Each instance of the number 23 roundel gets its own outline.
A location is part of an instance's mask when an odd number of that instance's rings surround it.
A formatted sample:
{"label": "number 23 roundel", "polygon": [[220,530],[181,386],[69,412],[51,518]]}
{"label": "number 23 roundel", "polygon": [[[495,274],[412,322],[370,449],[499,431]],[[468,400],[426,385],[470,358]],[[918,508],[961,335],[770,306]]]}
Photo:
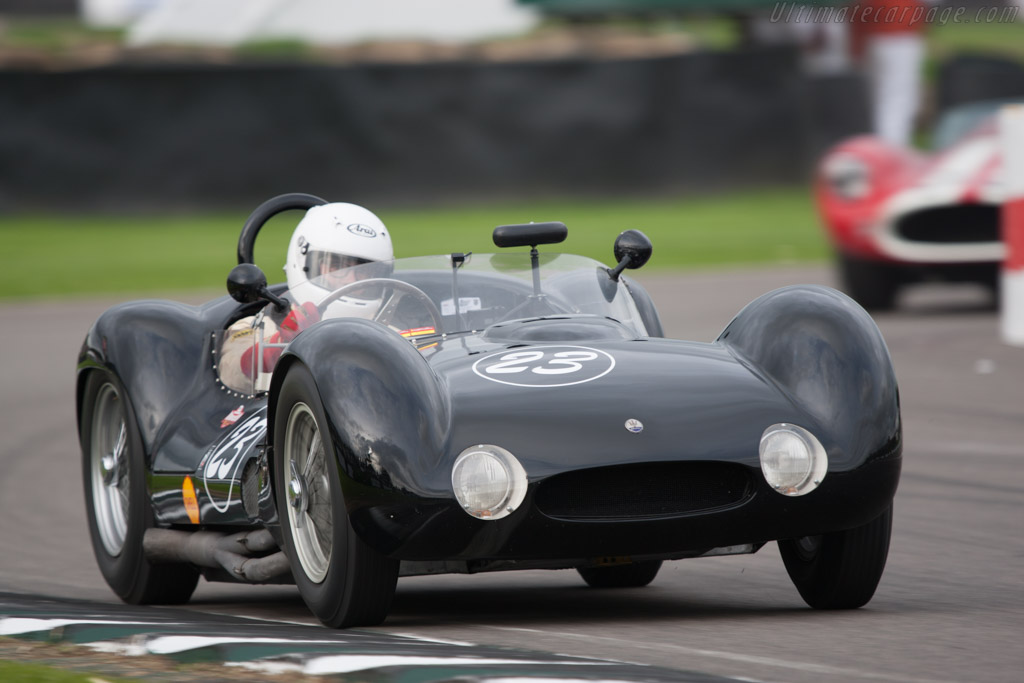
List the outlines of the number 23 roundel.
{"label": "number 23 roundel", "polygon": [[507,385],[526,387],[563,387],[593,381],[609,373],[615,367],[615,360],[610,354],[593,348],[578,346],[542,346],[523,349],[508,350],[486,356],[475,362],[472,368],[475,374],[485,379]]}

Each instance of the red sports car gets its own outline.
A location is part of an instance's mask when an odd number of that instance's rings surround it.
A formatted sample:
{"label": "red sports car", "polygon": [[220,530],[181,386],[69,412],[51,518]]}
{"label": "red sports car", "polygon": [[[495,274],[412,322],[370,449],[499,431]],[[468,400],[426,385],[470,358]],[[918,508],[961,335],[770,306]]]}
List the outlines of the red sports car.
{"label": "red sports car", "polygon": [[981,282],[996,292],[998,267],[1005,253],[1000,234],[1000,208],[1005,196],[996,115],[1000,107],[1012,101],[995,100],[967,104],[951,109],[941,116],[934,137],[934,150],[930,153],[890,146],[874,136],[860,136],[844,142],[831,150],[820,165],[816,186],[817,204],[838,255],[841,277],[846,291],[867,309],[882,310],[893,308],[898,291],[904,284],[931,279]]}

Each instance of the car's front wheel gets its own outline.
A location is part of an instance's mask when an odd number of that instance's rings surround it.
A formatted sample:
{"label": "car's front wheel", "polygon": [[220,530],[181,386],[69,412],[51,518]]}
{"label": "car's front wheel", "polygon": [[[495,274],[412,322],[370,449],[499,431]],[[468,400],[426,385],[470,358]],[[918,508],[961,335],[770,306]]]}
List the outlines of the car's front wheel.
{"label": "car's front wheel", "polygon": [[336,628],[379,624],[386,618],[394,594],[399,563],[376,552],[359,538],[350,525],[341,484],[337,459],[323,406],[313,377],[305,366],[297,364],[289,369],[278,396],[274,436],[274,476],[279,516],[282,522],[286,551],[299,592],[309,608],[325,625]]}
{"label": "car's front wheel", "polygon": [[887,311],[894,308],[901,283],[899,270],[893,265],[861,259],[844,254],[839,256],[839,266],[842,285],[847,294],[868,311]]}
{"label": "car's front wheel", "polygon": [[576,569],[588,585],[594,588],[618,588],[641,587],[646,586],[654,580],[662,564],[660,560],[634,562],[629,564],[592,567],[583,567]]}
{"label": "car's front wheel", "polygon": [[864,525],[843,531],[796,539],[779,541],[778,546],[789,575],[805,602],[815,609],[854,609],[865,605],[873,596],[885,567],[891,534],[892,510],[891,504],[882,515]]}
{"label": "car's front wheel", "polygon": [[88,524],[95,556],[102,575],[114,592],[124,601],[133,604],[179,604],[188,601],[197,584],[199,571],[188,565],[152,565],[144,557],[142,540],[145,531],[153,525],[153,515],[146,489],[146,474],[142,443],[133,411],[125,389],[115,376],[105,371],[95,370],[87,377],[83,396],[80,435],[83,458],[83,478]]}

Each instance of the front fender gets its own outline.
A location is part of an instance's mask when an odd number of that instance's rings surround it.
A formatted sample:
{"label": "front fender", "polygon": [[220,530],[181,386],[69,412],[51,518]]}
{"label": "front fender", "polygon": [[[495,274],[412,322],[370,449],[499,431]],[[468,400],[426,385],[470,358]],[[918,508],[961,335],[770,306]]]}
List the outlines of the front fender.
{"label": "front fender", "polygon": [[731,321],[719,338],[742,362],[768,378],[834,435],[835,447],[829,451],[830,463],[858,466],[869,461],[901,455],[901,424],[898,386],[888,349],[874,320],[849,297],[831,288],[820,286],[792,286],[769,292],[749,304]]}
{"label": "front fender", "polygon": [[359,511],[402,496],[429,499],[450,496],[449,470],[438,466],[448,446],[451,422],[449,393],[414,346],[391,330],[374,322],[350,318],[325,321],[301,333],[281,358],[271,382],[268,442],[273,443],[278,393],[290,366],[302,362],[313,374],[328,421],[336,456],[343,474],[342,483],[349,512],[358,533]]}

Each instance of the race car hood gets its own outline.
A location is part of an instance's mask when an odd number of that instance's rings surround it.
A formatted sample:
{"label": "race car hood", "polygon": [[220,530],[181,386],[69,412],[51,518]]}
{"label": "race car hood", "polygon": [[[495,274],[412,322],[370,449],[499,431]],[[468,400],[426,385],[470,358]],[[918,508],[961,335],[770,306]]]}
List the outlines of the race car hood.
{"label": "race car hood", "polygon": [[939,154],[928,164],[920,169],[920,173],[907,188],[936,194],[936,200],[954,201],[967,203],[983,201],[996,203],[1004,200],[1004,186],[999,141],[995,135],[975,135]]}
{"label": "race car hood", "polygon": [[554,343],[472,349],[462,358],[440,363],[434,369],[449,388],[452,410],[452,454],[474,445],[488,443],[505,447],[519,458],[532,479],[571,469],[647,461],[725,459],[758,467],[758,444],[765,427],[780,422],[794,422],[820,433],[814,420],[765,379],[739,361],[726,346],[661,339]]}
{"label": "race car hood", "polygon": [[1003,260],[1005,249],[999,238],[999,206],[1005,199],[1006,191],[998,142],[994,135],[976,134],[939,155],[905,188],[892,194],[881,207],[875,225],[879,251],[891,258],[912,262],[989,262]]}
{"label": "race car hood", "polygon": [[916,204],[940,204],[984,202],[997,203],[1004,200],[1005,193],[1000,146],[995,129],[987,127],[979,130],[946,149],[927,155],[922,153],[888,147],[875,138],[867,137],[856,138],[841,145],[831,152],[822,165],[822,173],[827,175],[826,168],[839,157],[860,159],[869,169],[871,190],[863,199],[868,203],[886,203],[890,198],[909,192],[917,197]]}

